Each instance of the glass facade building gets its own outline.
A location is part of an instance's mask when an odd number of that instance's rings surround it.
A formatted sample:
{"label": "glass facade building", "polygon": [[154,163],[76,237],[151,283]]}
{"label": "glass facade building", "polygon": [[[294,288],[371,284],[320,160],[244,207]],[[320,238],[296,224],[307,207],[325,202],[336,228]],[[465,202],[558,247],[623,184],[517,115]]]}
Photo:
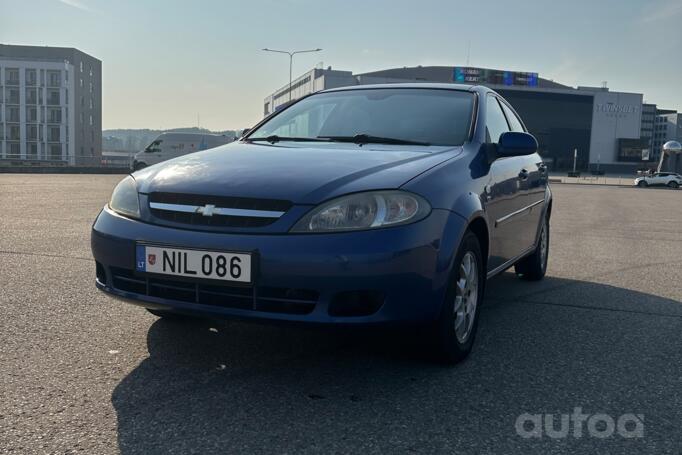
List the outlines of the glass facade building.
{"label": "glass facade building", "polygon": [[512,105],[522,118],[529,132],[535,136],[539,144],[539,152],[551,170],[573,170],[574,150],[577,150],[576,170],[581,171],[588,171],[592,120],[593,97],[586,95],[582,95],[514,90],[506,90],[497,88],[497,91]]}

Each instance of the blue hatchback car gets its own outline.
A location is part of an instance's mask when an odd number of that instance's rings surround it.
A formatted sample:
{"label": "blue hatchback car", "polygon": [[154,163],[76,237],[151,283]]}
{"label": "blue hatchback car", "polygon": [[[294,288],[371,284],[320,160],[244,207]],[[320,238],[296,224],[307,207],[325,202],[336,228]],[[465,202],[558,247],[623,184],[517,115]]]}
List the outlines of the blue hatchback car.
{"label": "blue hatchback car", "polygon": [[390,84],[325,90],[303,98],[262,121],[236,143],[181,157],[138,171],[120,181],[92,227],[92,250],[96,263],[96,286],[109,295],[144,307],[162,318],[193,315],[338,325],[417,324],[429,327],[435,351],[449,363],[463,359],[472,348],[486,280],[513,266],[522,279],[540,280],[547,267],[552,200],[546,168],[537,152],[538,145],[512,107],[499,95],[486,87],[443,84]]}

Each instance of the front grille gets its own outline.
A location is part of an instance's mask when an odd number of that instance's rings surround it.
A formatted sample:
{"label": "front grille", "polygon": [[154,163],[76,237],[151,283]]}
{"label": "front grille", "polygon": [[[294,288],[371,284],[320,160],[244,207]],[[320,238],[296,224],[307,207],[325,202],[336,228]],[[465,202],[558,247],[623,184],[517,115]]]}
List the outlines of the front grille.
{"label": "front grille", "polygon": [[174,301],[246,310],[301,315],[312,312],[319,298],[319,293],[311,290],[265,287],[250,287],[200,283],[146,276],[135,275],[132,270],[111,267],[112,286],[116,289],[121,291],[161,298]]}
{"label": "front grille", "polygon": [[[273,212],[285,212],[290,209],[292,205],[291,201],[270,199],[247,198],[159,192],[154,192],[149,195],[149,203],[172,204],[191,207],[203,207],[209,204],[216,207],[231,209]],[[249,228],[261,227],[269,225],[276,221],[279,217],[219,215],[205,216],[201,213],[158,209],[150,207],[151,214],[159,219],[175,223],[187,224],[201,226]]]}

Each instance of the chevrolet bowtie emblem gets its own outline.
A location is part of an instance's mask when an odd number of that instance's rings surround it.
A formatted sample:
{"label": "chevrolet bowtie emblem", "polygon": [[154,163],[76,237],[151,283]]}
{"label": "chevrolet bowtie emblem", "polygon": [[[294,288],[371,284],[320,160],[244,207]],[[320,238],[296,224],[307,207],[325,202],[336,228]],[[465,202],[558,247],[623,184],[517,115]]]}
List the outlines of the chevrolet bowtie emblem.
{"label": "chevrolet bowtie emblem", "polygon": [[209,217],[213,216],[215,205],[209,204],[206,205],[197,209],[197,213],[199,213],[205,216]]}

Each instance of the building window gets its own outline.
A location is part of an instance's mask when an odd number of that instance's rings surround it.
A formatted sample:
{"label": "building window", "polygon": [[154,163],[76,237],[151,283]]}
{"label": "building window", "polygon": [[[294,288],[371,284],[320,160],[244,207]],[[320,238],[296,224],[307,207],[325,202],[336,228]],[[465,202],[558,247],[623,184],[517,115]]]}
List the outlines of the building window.
{"label": "building window", "polygon": [[48,130],[48,141],[53,142],[59,142],[60,140],[60,127],[56,126],[58,127],[49,127]]}
{"label": "building window", "polygon": [[25,100],[26,104],[30,104],[32,105],[37,104],[37,100],[38,100],[37,96],[37,92],[35,88],[27,88],[25,93],[26,97]]}
{"label": "building window", "polygon": [[19,104],[19,89],[7,89],[8,94],[7,97],[7,103],[10,104]]}
{"label": "building window", "polygon": [[20,112],[19,107],[9,107],[8,110],[7,117],[7,121],[10,122],[20,122]]}
{"label": "building window", "polygon": [[48,122],[51,123],[61,123],[62,118],[62,114],[61,109],[57,108],[52,108],[48,110]]}
{"label": "building window", "polygon": [[89,83],[89,92],[92,93],[93,91],[93,84],[91,83]]}
{"label": "building window", "polygon": [[37,85],[37,77],[36,70],[34,69],[26,69],[25,72],[26,85],[33,86]]}
{"label": "building window", "polygon": [[80,71],[82,74],[83,70],[83,63],[81,60],[80,65]]}
{"label": "building window", "polygon": [[20,144],[18,143],[8,143],[8,158],[16,158],[20,157]]}
{"label": "building window", "polygon": [[92,109],[93,109],[93,101],[91,97],[89,100],[89,108]]}
{"label": "building window", "polygon": [[47,104],[50,105],[60,105],[60,91],[57,89],[49,89],[47,93]]}
{"label": "building window", "polygon": [[8,128],[8,139],[16,141],[20,140],[20,129],[19,125],[9,125]]}
{"label": "building window", "polygon": [[33,141],[37,141],[38,139],[38,133],[39,127],[36,125],[28,125],[27,128],[27,140]]}
{"label": "building window", "polygon": [[49,158],[53,160],[61,160],[62,158],[62,149],[61,144],[50,144],[49,149],[50,154]]}
{"label": "building window", "polygon": [[91,114],[89,117],[89,125],[92,126],[93,126],[93,117]]}
{"label": "building window", "polygon": [[48,82],[48,86],[53,87],[60,87],[61,85],[61,72],[59,71],[49,71],[47,72]]}
{"label": "building window", "polygon": [[7,85],[19,85],[19,69],[15,69],[7,68],[5,71],[6,78],[5,81]]}
{"label": "building window", "polygon": [[89,76],[91,77],[93,76],[93,72],[92,65],[89,65]]}
{"label": "building window", "polygon": [[38,155],[38,144],[34,142],[32,143],[28,143],[27,152],[27,158],[30,159],[37,159]]}

